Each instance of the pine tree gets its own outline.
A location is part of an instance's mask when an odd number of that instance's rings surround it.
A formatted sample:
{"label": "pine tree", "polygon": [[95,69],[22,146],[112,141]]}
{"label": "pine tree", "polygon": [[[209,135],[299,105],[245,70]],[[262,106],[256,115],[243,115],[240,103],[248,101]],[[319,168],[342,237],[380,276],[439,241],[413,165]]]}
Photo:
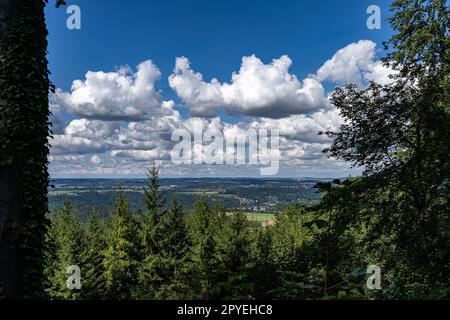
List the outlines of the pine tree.
{"label": "pine tree", "polygon": [[256,299],[269,299],[273,296],[271,291],[276,287],[278,278],[276,273],[276,269],[273,260],[272,252],[273,232],[273,227],[269,226],[258,230],[255,242],[256,250],[252,257],[254,262],[253,269],[251,273],[251,278],[254,285],[254,294]]}
{"label": "pine tree", "polygon": [[159,257],[161,250],[160,240],[162,236],[161,232],[160,223],[161,216],[165,213],[162,209],[164,202],[159,192],[160,185],[158,179],[159,175],[159,171],[154,164],[149,170],[148,177],[148,185],[144,189],[144,203],[146,210],[142,216],[141,232],[140,236],[141,240],[141,253],[142,262],[139,267],[139,282],[140,290],[144,298],[151,299],[156,298],[156,292],[162,281],[161,271],[162,265]]}
{"label": "pine tree", "polygon": [[159,169],[154,165],[149,169],[148,176],[148,185],[144,189],[144,204],[147,210],[145,216],[145,225],[148,228],[143,230],[147,233],[146,234],[147,238],[144,238],[145,243],[150,251],[152,247],[152,235],[154,231],[155,227],[158,223],[162,212],[161,210],[164,204],[164,201],[159,191],[160,187],[159,178]]}
{"label": "pine tree", "polygon": [[220,290],[219,294],[221,298],[230,299],[253,299],[253,286],[249,273],[253,266],[252,258],[254,255],[254,246],[252,246],[252,236],[248,221],[245,215],[242,211],[237,211],[225,219],[225,227],[220,233],[218,244],[219,249],[218,254],[224,263],[223,275],[226,279],[218,284]]}
{"label": "pine tree", "polygon": [[106,238],[106,248],[104,252],[104,258],[103,262],[106,291],[106,298],[111,299],[123,300],[131,298],[136,285],[138,258],[139,260],[138,250],[139,246],[137,234],[138,228],[136,222],[129,210],[128,203],[123,191],[119,191],[114,206],[114,212],[111,219],[110,228]]}
{"label": "pine tree", "polygon": [[193,211],[188,217],[189,233],[192,244],[192,248],[191,252],[193,271],[196,275],[196,279],[191,285],[197,293],[197,297],[207,300],[217,297],[218,291],[217,284],[220,280],[219,277],[223,272],[223,263],[220,262],[217,255],[217,238],[218,230],[223,224],[223,217],[220,212],[211,209],[208,205],[206,199],[202,198],[195,203]]}
{"label": "pine tree", "polygon": [[190,246],[186,227],[185,216],[181,206],[175,197],[168,211],[162,217],[160,223],[161,238],[158,242],[161,249],[158,256],[158,263],[161,267],[160,271],[161,283],[155,296],[159,299],[180,299],[189,297],[188,287],[189,267],[189,252]]}
{"label": "pine tree", "polygon": [[105,222],[101,220],[98,212],[94,208],[91,214],[84,226],[84,235],[85,233],[82,261],[83,276],[81,298],[88,300],[100,300],[104,298],[106,293],[104,273],[103,262],[104,256],[103,254],[106,248],[106,233]]}
{"label": "pine tree", "polygon": [[62,209],[58,212],[52,214],[50,218],[50,225],[46,236],[47,248],[46,256],[47,258],[47,264],[45,269],[45,273],[47,281],[47,293],[51,299],[75,300],[80,298],[81,291],[76,289],[70,289],[67,285],[67,281],[70,275],[66,272],[69,266],[78,266],[81,270],[81,279],[83,279],[82,259],[83,243],[84,236],[80,221],[77,216],[76,212],[72,209],[71,204],[66,198],[65,200]]}

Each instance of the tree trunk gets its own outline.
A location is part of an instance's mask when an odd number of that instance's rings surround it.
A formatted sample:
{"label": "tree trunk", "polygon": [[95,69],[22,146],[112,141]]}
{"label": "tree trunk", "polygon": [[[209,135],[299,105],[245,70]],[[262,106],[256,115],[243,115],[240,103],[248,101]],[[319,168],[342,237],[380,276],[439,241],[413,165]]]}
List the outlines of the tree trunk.
{"label": "tree trunk", "polygon": [[21,253],[19,239],[21,222],[23,215],[21,205],[21,193],[15,168],[11,167],[0,167],[0,299],[18,299],[22,296],[24,284],[22,276],[23,274],[23,261]]}
{"label": "tree trunk", "polygon": [[21,4],[22,0],[0,0],[0,42],[2,37],[6,32],[9,26],[12,25],[18,16],[20,9]]}
{"label": "tree trunk", "polygon": [[[23,273],[23,261],[19,245],[20,225],[23,215],[19,178],[17,172],[17,168],[12,164],[10,165],[0,165],[0,299],[18,299],[22,296],[24,284],[22,275]],[[18,0],[0,0],[0,43],[7,33],[9,28],[17,19],[22,1]],[[7,101],[1,99],[4,93],[0,92],[0,110],[7,110]],[[5,121],[7,120],[4,112],[0,112],[0,121]]]}
{"label": "tree trunk", "polygon": [[[9,164],[0,164],[0,299],[14,300],[19,299],[23,296],[24,286],[24,260],[23,253],[20,247],[20,238],[22,221],[24,216],[23,201],[23,194],[19,177],[19,173],[20,169],[13,163]],[[19,15],[22,4],[22,0],[0,0],[0,45],[8,32],[10,27],[15,23]],[[0,91],[0,123],[5,123],[8,117],[4,110],[8,110],[8,102],[4,97],[4,93]],[[0,135],[7,136],[8,132],[1,132],[2,130],[6,130],[4,125],[0,127]],[[4,153],[8,143],[2,141],[2,150]]]}

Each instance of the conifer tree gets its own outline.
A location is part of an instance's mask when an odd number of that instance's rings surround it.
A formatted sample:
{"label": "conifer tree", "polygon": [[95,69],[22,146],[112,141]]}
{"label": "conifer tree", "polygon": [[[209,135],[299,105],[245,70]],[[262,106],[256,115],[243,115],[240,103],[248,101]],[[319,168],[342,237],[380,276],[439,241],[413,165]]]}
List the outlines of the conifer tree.
{"label": "conifer tree", "polygon": [[141,243],[141,256],[142,262],[139,267],[139,282],[140,290],[146,298],[152,299],[156,297],[156,292],[162,281],[161,272],[162,265],[160,257],[161,249],[161,245],[160,241],[162,236],[161,234],[160,221],[161,217],[164,213],[162,209],[164,202],[159,192],[160,185],[159,182],[159,171],[154,164],[149,170],[148,175],[148,184],[144,189],[144,203],[146,210],[141,217],[142,220],[140,233]]}
{"label": "conifer tree", "polygon": [[252,282],[254,285],[254,294],[256,299],[269,299],[273,296],[271,291],[277,286],[277,276],[273,260],[272,251],[273,231],[273,227],[268,226],[259,230],[258,230],[255,242],[256,250],[252,257],[254,262],[253,269],[251,275]]}
{"label": "conifer tree", "polygon": [[189,216],[189,232],[192,245],[191,253],[192,257],[193,271],[196,275],[195,283],[191,284],[197,293],[197,297],[204,300],[208,300],[217,297],[217,286],[219,275],[223,273],[223,265],[219,260],[217,254],[217,232],[223,222],[222,217],[219,212],[210,208],[205,198],[200,198],[195,204],[192,212]]}
{"label": "conifer tree", "polygon": [[160,187],[159,178],[159,169],[154,165],[148,170],[148,185],[144,189],[144,204],[146,208],[144,224],[148,227],[148,230],[144,230],[149,238],[144,238],[145,241],[148,241],[147,247],[151,249],[152,246],[151,241],[147,240],[151,239],[152,233],[159,221],[159,219],[162,214],[161,210],[164,204],[164,201],[159,191]]}
{"label": "conifer tree", "polygon": [[66,272],[69,266],[78,266],[81,270],[81,280],[83,271],[81,268],[82,264],[83,238],[84,238],[81,223],[74,210],[73,210],[69,201],[65,199],[62,209],[58,212],[52,214],[50,218],[50,226],[46,236],[47,248],[47,264],[45,269],[45,273],[47,281],[47,293],[51,299],[75,300],[80,298],[81,291],[77,289],[70,289],[67,285],[67,281],[70,275]]}
{"label": "conifer tree", "polygon": [[172,202],[172,204],[168,211],[162,217],[160,223],[161,238],[158,242],[161,249],[158,256],[159,264],[161,267],[160,272],[161,282],[157,294],[157,299],[178,299],[187,298],[190,296],[187,279],[190,275],[189,260],[190,260],[189,253],[189,240],[186,227],[185,216],[181,206],[175,197]]}
{"label": "conifer tree", "polygon": [[106,291],[106,298],[121,300],[131,298],[136,285],[138,259],[139,259],[138,250],[139,246],[137,234],[138,229],[137,224],[129,210],[128,202],[122,190],[117,195],[114,206],[114,211],[111,219],[110,228],[106,238],[106,248],[104,252],[104,258],[103,262]]}
{"label": "conifer tree", "polygon": [[84,226],[84,244],[82,260],[82,265],[83,275],[81,297],[87,300],[100,300],[104,298],[106,293],[104,272],[103,263],[104,256],[103,254],[106,248],[105,222],[101,220],[98,212],[94,208],[92,212]]}
{"label": "conifer tree", "polygon": [[253,255],[252,236],[248,221],[245,215],[242,211],[238,210],[231,215],[226,219],[225,228],[219,233],[218,248],[219,246],[218,254],[224,263],[224,267],[222,275],[226,278],[218,284],[220,297],[226,299],[249,299],[253,298],[253,285],[250,278],[249,273],[253,265],[252,259]]}

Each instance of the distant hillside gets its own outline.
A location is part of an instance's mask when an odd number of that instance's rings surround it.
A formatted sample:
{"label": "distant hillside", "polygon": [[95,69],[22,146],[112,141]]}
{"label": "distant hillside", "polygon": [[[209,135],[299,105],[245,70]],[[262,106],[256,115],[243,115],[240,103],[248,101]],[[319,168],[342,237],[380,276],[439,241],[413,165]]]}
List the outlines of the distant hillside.
{"label": "distant hillside", "polygon": [[[309,205],[313,204],[319,200],[321,196],[313,186],[319,181],[328,181],[332,179],[314,179],[310,178],[298,179],[259,179],[237,178],[168,178],[160,180],[162,195],[168,201],[175,196],[181,203],[185,209],[189,210],[197,198],[201,196],[207,197],[209,201],[222,203],[227,208],[240,208],[248,212],[277,212],[289,204],[298,203]],[[49,189],[49,204],[51,211],[60,207],[67,196],[82,216],[88,214],[94,207],[104,215],[109,211],[118,190],[122,189],[126,194],[133,210],[143,209],[142,202],[142,191],[147,181],[146,179],[57,179],[53,181],[54,188]]]}

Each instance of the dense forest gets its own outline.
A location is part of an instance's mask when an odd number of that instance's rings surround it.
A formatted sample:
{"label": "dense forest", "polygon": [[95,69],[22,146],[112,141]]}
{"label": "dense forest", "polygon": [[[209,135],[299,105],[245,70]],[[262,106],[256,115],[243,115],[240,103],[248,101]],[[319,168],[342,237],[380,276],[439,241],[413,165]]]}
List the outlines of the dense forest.
{"label": "dense forest", "polygon": [[[145,211],[132,212],[123,191],[118,193],[110,217],[102,220],[95,209],[88,218],[81,218],[68,200],[63,208],[50,216],[50,225],[46,239],[47,255],[45,272],[48,297],[52,299],[305,299],[323,299],[422,298],[435,299],[448,298],[450,294],[448,270],[447,242],[438,244],[441,248],[434,258],[431,252],[428,256],[437,260],[408,260],[406,249],[415,250],[417,243],[400,245],[398,235],[391,231],[374,235],[382,218],[366,212],[368,205],[354,203],[355,195],[353,188],[362,188],[363,178],[317,184],[326,194],[322,203],[314,209],[293,205],[277,215],[275,223],[264,228],[250,223],[244,213],[239,211],[229,212],[220,203],[209,205],[205,197],[200,197],[191,211],[185,213],[175,198],[165,210],[158,182],[158,169],[152,168],[149,173],[149,183],[145,190]],[[382,271],[382,289],[370,291],[366,285],[368,265],[378,265]],[[67,268],[72,265],[79,267],[81,288],[70,288]],[[352,215],[356,212],[360,213],[359,217]]]}

